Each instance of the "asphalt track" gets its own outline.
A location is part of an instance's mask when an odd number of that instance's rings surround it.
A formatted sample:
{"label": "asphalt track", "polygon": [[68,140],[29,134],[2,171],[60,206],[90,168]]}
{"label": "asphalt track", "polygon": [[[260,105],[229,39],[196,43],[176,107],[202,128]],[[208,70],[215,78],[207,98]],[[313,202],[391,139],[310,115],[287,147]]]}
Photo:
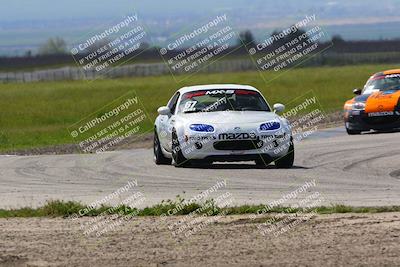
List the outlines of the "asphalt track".
{"label": "asphalt track", "polygon": [[[229,191],[234,200],[234,204],[255,204],[266,203],[279,199],[308,182],[315,181],[315,186],[308,188],[309,193],[318,192],[322,200],[321,204],[342,204],[362,206],[400,205],[400,132],[390,133],[371,133],[358,136],[348,136],[342,128],[332,128],[320,131],[303,141],[296,144],[296,152],[295,167],[291,169],[276,169],[273,164],[262,169],[250,163],[238,164],[217,164],[207,168],[176,168],[172,166],[156,166],[152,160],[152,151],[148,149],[126,150],[93,154],[48,155],[32,156],[0,156],[0,208],[7,208],[42,205],[46,200],[73,200],[88,203],[98,200],[126,185],[128,181],[137,181],[138,187],[124,193],[113,199],[111,204],[117,203],[133,192],[140,191],[145,197],[144,207],[169,199],[174,199],[178,195],[187,199],[215,185],[217,181],[226,180],[226,186],[213,193],[208,197],[215,197]],[[293,204],[306,197],[306,193],[301,193],[294,199],[288,199],[284,204]]]}

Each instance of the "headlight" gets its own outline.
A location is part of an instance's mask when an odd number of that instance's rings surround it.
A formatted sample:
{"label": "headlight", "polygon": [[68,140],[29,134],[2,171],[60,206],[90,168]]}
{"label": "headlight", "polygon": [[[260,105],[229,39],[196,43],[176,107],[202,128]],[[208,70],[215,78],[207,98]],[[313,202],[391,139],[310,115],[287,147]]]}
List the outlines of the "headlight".
{"label": "headlight", "polygon": [[365,103],[363,102],[356,102],[354,103],[353,104],[352,109],[355,110],[365,110]]}
{"label": "headlight", "polygon": [[275,130],[279,129],[281,125],[280,122],[276,121],[269,121],[271,122],[267,122],[260,125],[260,131],[268,131]]}
{"label": "headlight", "polygon": [[214,127],[210,125],[204,124],[192,124],[188,127],[192,130],[198,132],[214,132]]}

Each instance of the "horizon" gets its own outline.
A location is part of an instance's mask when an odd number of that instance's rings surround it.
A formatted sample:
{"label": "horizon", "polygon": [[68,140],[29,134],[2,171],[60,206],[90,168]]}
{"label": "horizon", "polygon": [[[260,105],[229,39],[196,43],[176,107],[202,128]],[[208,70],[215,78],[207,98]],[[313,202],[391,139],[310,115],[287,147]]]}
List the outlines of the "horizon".
{"label": "horizon", "polygon": [[[245,0],[236,1],[233,5],[230,1],[224,0],[215,3],[210,0],[203,1],[201,5],[193,1],[188,1],[183,5],[177,0],[173,0],[166,4],[160,0],[146,1],[139,1],[134,4],[127,0],[122,0],[111,5],[103,5],[104,0],[96,1],[92,0],[81,2],[76,0],[55,3],[49,0],[39,0],[34,2],[27,0],[23,0],[16,2],[9,2],[6,9],[0,9],[0,56],[23,55],[27,50],[35,51],[50,38],[62,37],[70,47],[83,36],[97,29],[101,29],[113,21],[117,21],[128,14],[137,13],[152,35],[151,45],[157,46],[165,39],[179,31],[184,26],[194,24],[217,14],[226,13],[230,18],[230,23],[239,31],[250,30],[257,39],[273,32],[289,26],[298,19],[306,15],[316,14],[317,18],[316,24],[323,26],[329,36],[339,35],[346,40],[365,40],[396,39],[400,37],[395,29],[400,22],[395,0],[385,0],[378,2],[370,0],[347,2],[343,0],[331,1],[322,3],[311,0],[304,0],[298,1],[290,0],[280,4],[271,0],[264,1],[254,0],[250,6]],[[361,15],[360,9],[364,10]]]}

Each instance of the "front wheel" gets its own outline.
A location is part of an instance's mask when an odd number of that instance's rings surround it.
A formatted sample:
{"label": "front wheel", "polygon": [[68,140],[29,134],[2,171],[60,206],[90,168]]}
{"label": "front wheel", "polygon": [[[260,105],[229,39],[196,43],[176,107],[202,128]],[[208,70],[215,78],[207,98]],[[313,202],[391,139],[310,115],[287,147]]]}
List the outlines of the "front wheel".
{"label": "front wheel", "polygon": [[180,147],[179,140],[175,131],[173,131],[172,134],[172,157],[174,161],[174,166],[177,167],[185,167],[191,164],[190,163],[185,157],[184,157]]}
{"label": "front wheel", "polygon": [[293,167],[295,154],[294,151],[294,145],[292,139],[291,141],[291,145],[290,145],[288,153],[286,155],[275,161],[275,166],[280,169],[291,168]]}
{"label": "front wheel", "polygon": [[154,152],[154,162],[158,165],[170,165],[172,161],[172,160],[164,156],[162,152],[160,143],[157,132],[156,130],[154,133],[153,154]]}
{"label": "front wheel", "polygon": [[357,135],[361,134],[361,131],[357,130],[352,130],[346,127],[346,131],[348,135]]}

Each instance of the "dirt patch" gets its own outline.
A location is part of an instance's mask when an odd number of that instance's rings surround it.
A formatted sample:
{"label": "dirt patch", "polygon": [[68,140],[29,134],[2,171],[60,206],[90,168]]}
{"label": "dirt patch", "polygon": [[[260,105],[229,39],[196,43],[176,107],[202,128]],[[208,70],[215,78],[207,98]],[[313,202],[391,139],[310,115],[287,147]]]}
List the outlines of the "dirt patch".
{"label": "dirt patch", "polygon": [[169,217],[164,221],[157,217],[143,217],[130,219],[126,224],[100,236],[84,236],[78,224],[87,222],[91,218],[83,218],[74,221],[58,218],[17,218],[0,220],[0,266],[155,266],[289,266],[396,266],[400,261],[400,245],[399,241],[400,225],[400,213],[382,213],[380,214],[356,214],[318,215],[309,220],[297,225],[288,231],[277,236],[263,236],[258,229],[259,223],[248,220],[248,216],[235,216],[217,217],[216,221],[206,226],[196,233],[188,237],[183,235],[173,236],[169,227],[172,223],[178,223],[184,217]]}

